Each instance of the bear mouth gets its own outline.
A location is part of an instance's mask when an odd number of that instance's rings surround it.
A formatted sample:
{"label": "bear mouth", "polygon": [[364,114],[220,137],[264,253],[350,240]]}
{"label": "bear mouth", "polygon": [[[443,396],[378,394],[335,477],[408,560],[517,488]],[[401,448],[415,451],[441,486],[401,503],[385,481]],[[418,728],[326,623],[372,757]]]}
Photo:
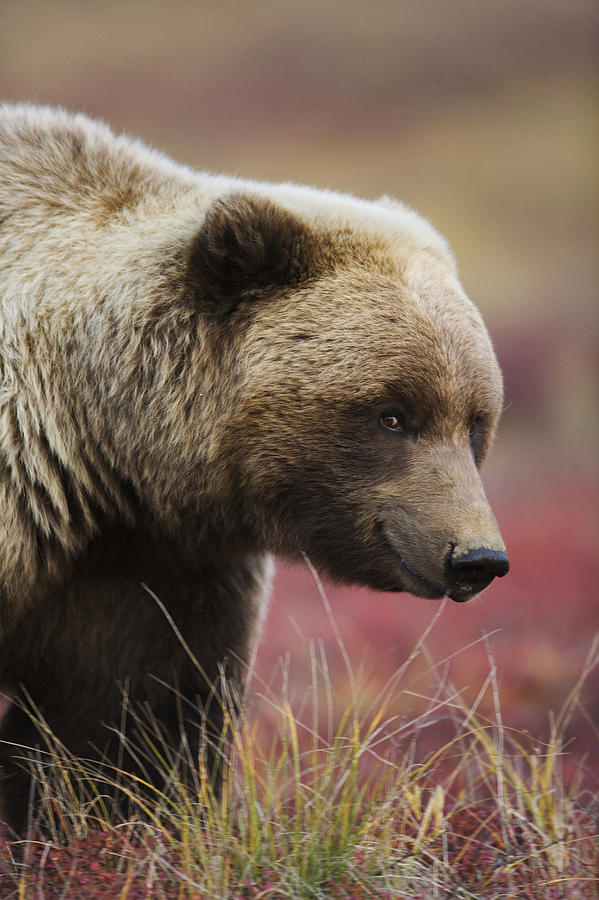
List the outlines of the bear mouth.
{"label": "bear mouth", "polygon": [[375,520],[376,531],[386,551],[386,555],[393,563],[394,569],[400,573],[400,579],[394,578],[385,590],[392,592],[408,592],[429,599],[441,599],[446,593],[446,589],[432,582],[417,569],[406,557],[393,540],[384,522],[380,520]]}
{"label": "bear mouth", "polygon": [[393,547],[395,558],[399,560],[403,570],[418,587],[418,591],[414,591],[413,588],[408,588],[413,592],[431,599],[441,599],[446,593],[446,589],[435,584],[430,581],[404,557],[402,553]]}
{"label": "bear mouth", "polygon": [[392,554],[395,564],[399,563],[402,574],[401,584],[388,590],[406,591],[428,599],[441,599],[446,596],[456,603],[467,602],[479,593],[483,586],[465,583],[450,585],[441,585],[430,580],[406,558],[404,554],[394,543],[386,531],[384,524],[379,521],[378,526],[379,532],[388,550]]}
{"label": "bear mouth", "polygon": [[388,588],[390,590],[409,592],[428,599],[441,599],[446,596],[456,603],[461,603],[469,601],[483,590],[488,585],[487,581],[480,583],[446,583],[442,585],[429,579],[407,559],[403,552],[396,545],[389,534],[383,522],[377,522],[379,533],[388,551],[392,554],[395,565],[399,564],[402,575],[401,581],[397,586]]}
{"label": "bear mouth", "polygon": [[434,599],[440,599],[445,596],[457,603],[467,602],[481,592],[485,585],[479,587],[473,584],[463,584],[450,587],[439,587],[432,583],[407,561],[399,551],[395,551],[405,571],[408,575],[422,586],[424,596]]}

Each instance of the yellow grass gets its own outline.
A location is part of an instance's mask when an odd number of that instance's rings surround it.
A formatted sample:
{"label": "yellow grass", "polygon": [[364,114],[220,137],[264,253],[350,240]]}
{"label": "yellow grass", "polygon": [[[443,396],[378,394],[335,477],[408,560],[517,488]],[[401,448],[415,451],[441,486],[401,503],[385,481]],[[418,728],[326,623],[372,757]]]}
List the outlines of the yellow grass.
{"label": "yellow grass", "polygon": [[[331,685],[325,655],[316,643],[311,647],[312,679],[300,710],[287,695],[285,666],[279,695],[260,685],[253,686],[254,706],[259,702],[269,715],[236,715],[233,704],[225,698],[225,734],[220,746],[222,789],[218,791],[203,759],[190,759],[163,745],[158,722],[140,714],[128,739],[135,741],[140,757],[160,762],[167,778],[162,790],[124,773],[72,758],[36,716],[44,747],[33,760],[44,812],[32,826],[28,841],[11,845],[14,861],[2,860],[0,895],[39,898],[58,890],[65,897],[78,897],[72,880],[89,858],[88,841],[101,839],[105,874],[121,879],[110,897],[256,898],[261,897],[421,898],[462,897],[596,897],[597,837],[592,817],[598,801],[584,794],[576,777],[568,786],[563,777],[563,730],[579,699],[582,685],[599,663],[599,641],[595,641],[576,685],[542,745],[503,723],[494,662],[474,704],[467,706],[448,677],[446,666],[436,666],[438,689],[424,698],[424,709],[409,722],[388,717],[389,700],[401,689],[412,662],[425,651],[425,634],[409,658],[366,712],[360,706],[360,683],[346,656],[347,676],[352,682],[353,701],[337,720],[334,716]],[[421,760],[414,754],[418,736],[441,716],[452,719],[456,736]],[[81,848],[66,882],[49,865],[60,844]],[[126,823],[116,819],[111,801],[117,787],[131,798],[132,816]],[[488,691],[494,700],[494,717],[487,721],[478,710]],[[327,709],[325,736],[320,726],[323,707]],[[111,849],[118,834],[119,852]]]}

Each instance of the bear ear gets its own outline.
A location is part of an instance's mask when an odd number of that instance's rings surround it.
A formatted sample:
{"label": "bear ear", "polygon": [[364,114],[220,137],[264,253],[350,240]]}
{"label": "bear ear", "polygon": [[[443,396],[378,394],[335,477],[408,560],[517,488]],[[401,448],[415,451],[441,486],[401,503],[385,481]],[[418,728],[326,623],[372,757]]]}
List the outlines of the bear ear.
{"label": "bear ear", "polygon": [[208,210],[204,221],[191,246],[190,267],[192,279],[204,302],[209,304],[220,316],[229,313],[242,301],[267,288],[295,284],[306,278],[314,266],[315,254],[310,248],[316,245],[308,227],[290,213],[265,198],[246,194],[231,194],[214,202]]}

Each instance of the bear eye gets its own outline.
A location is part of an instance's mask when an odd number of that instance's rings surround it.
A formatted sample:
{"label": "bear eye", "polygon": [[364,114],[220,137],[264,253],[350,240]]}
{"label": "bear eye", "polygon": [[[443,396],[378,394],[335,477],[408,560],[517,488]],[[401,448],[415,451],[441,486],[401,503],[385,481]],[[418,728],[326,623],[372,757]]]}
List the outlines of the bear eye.
{"label": "bear eye", "polygon": [[398,414],[393,412],[385,413],[379,416],[379,423],[387,430],[402,434],[406,434],[406,430]]}

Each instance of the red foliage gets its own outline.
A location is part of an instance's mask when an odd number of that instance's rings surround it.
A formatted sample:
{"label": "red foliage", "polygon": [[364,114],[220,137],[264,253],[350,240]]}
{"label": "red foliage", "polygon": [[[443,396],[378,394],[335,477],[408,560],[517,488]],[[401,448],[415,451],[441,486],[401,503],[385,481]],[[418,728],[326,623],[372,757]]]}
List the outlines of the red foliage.
{"label": "red foliage", "polygon": [[[508,891],[510,897],[535,900],[539,897],[539,873],[534,862],[543,861],[543,847],[531,844],[530,835],[526,835],[523,827],[517,825],[501,828],[500,813],[496,807],[470,808],[458,812],[450,818],[445,843],[445,851],[450,866],[454,868],[455,883],[483,896],[490,887],[496,890],[503,888]],[[568,890],[578,886],[578,897],[593,897],[596,886],[593,870],[589,868],[588,878],[573,879],[568,882]],[[557,879],[554,885],[543,885],[543,900],[564,900],[564,883]],[[586,852],[593,849],[589,846],[579,846],[576,852],[580,858]]]}
{"label": "red foliage", "polygon": [[[27,900],[40,900],[55,895],[68,900],[95,900],[102,897],[110,898],[127,895],[128,900],[144,900],[153,893],[162,898],[175,900],[181,896],[179,879],[161,866],[157,866],[152,878],[148,875],[148,857],[153,849],[145,844],[142,854],[138,843],[121,830],[115,829],[110,831],[91,831],[86,838],[75,839],[67,846],[41,843],[15,844],[0,841],[0,872],[9,870],[9,863],[16,857],[17,865],[13,867],[22,883],[28,886]],[[15,880],[8,875],[0,874],[0,900],[14,896]],[[163,857],[163,847],[159,850]]]}

